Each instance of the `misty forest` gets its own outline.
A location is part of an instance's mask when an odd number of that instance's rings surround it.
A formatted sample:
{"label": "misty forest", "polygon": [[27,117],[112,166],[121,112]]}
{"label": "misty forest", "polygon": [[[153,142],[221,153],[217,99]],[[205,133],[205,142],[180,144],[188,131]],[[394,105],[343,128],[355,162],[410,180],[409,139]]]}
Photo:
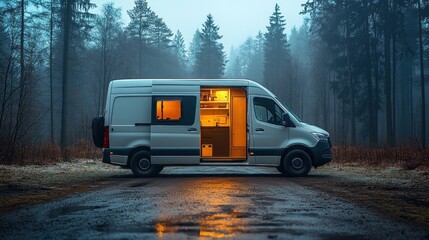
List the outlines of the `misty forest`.
{"label": "misty forest", "polygon": [[[0,0],[0,161],[7,164],[20,160],[30,149],[46,145],[66,147],[82,142],[90,143],[92,117],[103,114],[108,84],[111,80],[131,78],[197,78],[208,79],[243,78],[256,81],[265,86],[304,121],[329,130],[334,146],[392,147],[411,146],[421,149],[427,145],[428,119],[429,31],[429,2],[420,0],[308,0],[302,7],[301,13],[306,19],[302,25],[293,27],[290,33],[285,31],[288,9],[281,9],[278,5],[272,6],[272,16],[266,16],[266,29],[255,29],[256,35],[243,40],[241,45],[226,50],[222,43],[222,27],[215,22],[221,17],[207,13],[207,18],[195,32],[192,41],[186,42],[180,30],[172,31],[158,14],[151,9],[146,0],[136,0],[133,9],[126,9],[131,22],[124,24],[120,9],[113,3],[97,6],[89,0]],[[92,13],[98,7],[99,14]]]}

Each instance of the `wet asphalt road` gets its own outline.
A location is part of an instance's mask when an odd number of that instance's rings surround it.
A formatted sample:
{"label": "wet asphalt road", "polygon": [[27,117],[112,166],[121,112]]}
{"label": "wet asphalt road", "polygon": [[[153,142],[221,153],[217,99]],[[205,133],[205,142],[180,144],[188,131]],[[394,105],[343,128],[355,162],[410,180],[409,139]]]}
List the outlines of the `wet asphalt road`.
{"label": "wet asphalt road", "polygon": [[[174,167],[165,169],[159,177],[146,179],[134,179],[129,174],[109,179],[98,190],[81,194],[77,194],[45,204],[34,205],[8,214],[0,215],[0,239],[146,239],[165,238],[169,239],[220,238],[259,239],[424,239],[429,236],[424,230],[385,217],[368,209],[363,208],[346,201],[312,189],[300,183],[299,178],[284,178],[275,169],[250,167],[246,168],[220,167],[216,168],[200,167],[189,167],[183,168]],[[308,177],[317,177],[316,173]]]}

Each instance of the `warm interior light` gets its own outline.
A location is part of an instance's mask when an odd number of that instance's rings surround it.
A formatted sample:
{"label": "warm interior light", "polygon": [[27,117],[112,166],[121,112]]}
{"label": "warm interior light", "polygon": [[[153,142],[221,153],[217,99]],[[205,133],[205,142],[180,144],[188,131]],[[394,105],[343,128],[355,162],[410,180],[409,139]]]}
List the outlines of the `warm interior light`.
{"label": "warm interior light", "polygon": [[[219,149],[223,149],[228,148],[227,155],[221,157],[225,157],[237,159],[247,159],[247,117],[247,102],[245,90],[238,88],[219,89],[215,88],[210,89],[202,89],[200,94],[201,98],[200,107],[200,123],[202,128],[204,128],[201,134],[201,157],[208,158],[213,158],[220,157]],[[211,144],[213,145],[212,149],[202,147],[206,144]],[[226,132],[222,129],[214,130],[212,129],[218,127],[228,128]],[[229,144],[222,145],[218,143],[220,142],[224,143],[229,137]]]}
{"label": "warm interior light", "polygon": [[180,120],[181,118],[181,101],[179,100],[161,100],[157,101],[156,106],[157,120]]}
{"label": "warm interior light", "polygon": [[226,90],[217,90],[215,96],[216,94],[216,101],[226,101],[230,100],[228,98],[228,91]]}

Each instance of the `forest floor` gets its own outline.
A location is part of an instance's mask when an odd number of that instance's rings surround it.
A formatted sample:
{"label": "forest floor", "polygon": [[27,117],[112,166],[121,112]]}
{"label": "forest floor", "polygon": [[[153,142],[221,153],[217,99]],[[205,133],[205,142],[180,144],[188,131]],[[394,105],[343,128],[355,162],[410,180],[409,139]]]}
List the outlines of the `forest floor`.
{"label": "forest floor", "polygon": [[[332,163],[317,169],[313,169],[307,177],[301,178],[289,178],[290,181],[308,188],[323,192],[356,204],[360,206],[374,210],[388,217],[403,221],[429,229],[429,168],[423,166],[410,170],[397,166],[379,167],[348,163]],[[131,171],[103,163],[99,160],[78,159],[70,162],[42,166],[38,165],[18,166],[10,166],[0,165],[0,214],[13,211],[34,204],[48,202],[78,193],[89,192],[105,187],[109,187],[118,177],[131,176]],[[166,168],[162,173],[174,171],[177,167]],[[192,169],[197,173],[204,172],[204,167]],[[272,174],[277,174],[274,168]],[[235,171],[242,171],[235,168]]]}

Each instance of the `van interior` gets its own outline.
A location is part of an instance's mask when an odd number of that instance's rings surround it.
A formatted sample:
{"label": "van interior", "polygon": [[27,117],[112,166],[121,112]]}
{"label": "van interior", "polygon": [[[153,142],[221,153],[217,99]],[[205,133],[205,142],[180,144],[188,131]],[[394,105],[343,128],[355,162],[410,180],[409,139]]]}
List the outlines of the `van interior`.
{"label": "van interior", "polygon": [[240,88],[210,88],[201,88],[200,97],[200,113],[201,133],[200,137],[201,157],[202,161],[245,161],[247,157],[246,151],[247,147],[247,101],[245,89]]}

